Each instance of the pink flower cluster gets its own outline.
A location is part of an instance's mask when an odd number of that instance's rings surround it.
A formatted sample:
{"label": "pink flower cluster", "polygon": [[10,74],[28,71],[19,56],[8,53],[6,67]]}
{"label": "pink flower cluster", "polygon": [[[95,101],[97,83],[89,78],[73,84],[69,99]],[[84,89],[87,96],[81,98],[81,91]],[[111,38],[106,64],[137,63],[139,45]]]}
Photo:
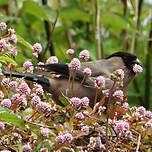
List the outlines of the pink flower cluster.
{"label": "pink flower cluster", "polygon": [[89,127],[87,125],[83,125],[81,128],[81,131],[85,133],[87,136],[89,133]]}
{"label": "pink flower cluster", "polygon": [[133,66],[133,71],[137,74],[142,72],[143,70],[143,69],[140,65],[136,64]]}
{"label": "pink flower cluster", "polygon": [[21,94],[24,94],[28,96],[30,95],[31,90],[26,82],[22,82],[19,86],[18,89]]}
{"label": "pink flower cluster", "polygon": [[89,106],[89,98],[88,97],[84,97],[80,99],[81,98],[75,97],[74,97],[70,99],[70,103],[72,106],[77,108],[77,107],[81,106],[85,108],[88,106]]}
{"label": "pink flower cluster", "polygon": [[82,112],[80,112],[75,115],[76,118],[81,120],[85,118]]}
{"label": "pink flower cluster", "polygon": [[38,54],[42,51],[42,47],[40,43],[35,43],[33,46],[33,56],[36,58],[38,58]]}
{"label": "pink flower cluster", "polygon": [[31,74],[32,73],[33,73],[34,68],[32,63],[30,61],[26,61],[25,63],[24,61],[23,67],[26,72]]}
{"label": "pink flower cluster", "polygon": [[65,133],[67,134],[57,136],[55,139],[55,141],[61,144],[64,143],[71,143],[73,139],[73,136],[69,133]]}
{"label": "pink flower cluster", "polygon": [[0,122],[0,130],[4,130],[5,128],[5,124],[2,122]]}
{"label": "pink flower cluster", "polygon": [[40,133],[41,135],[45,137],[49,137],[50,131],[48,128],[41,128]]}
{"label": "pink flower cluster", "polygon": [[102,88],[106,87],[105,86],[105,81],[104,77],[100,76],[99,76],[95,79],[94,83],[95,81],[95,87],[99,89]]}
{"label": "pink flower cluster", "polygon": [[90,68],[85,68],[83,71],[84,74],[88,76],[91,76],[92,72]]}
{"label": "pink flower cluster", "polygon": [[79,60],[77,58],[73,58],[71,62],[70,61],[69,66],[70,70],[79,70],[81,68],[81,64]]}
{"label": "pink flower cluster", "polygon": [[0,30],[2,31],[6,29],[7,27],[6,23],[5,22],[1,22],[0,25]]}
{"label": "pink flower cluster", "polygon": [[25,152],[32,152],[32,149],[30,145],[29,144],[25,144],[27,145],[22,146],[22,151]]}
{"label": "pink flower cluster", "polygon": [[90,56],[89,51],[88,50],[84,50],[80,52],[79,57],[80,59],[84,59],[85,61],[89,61],[88,60]]}
{"label": "pink flower cluster", "polygon": [[49,58],[46,62],[46,64],[53,64],[58,63],[58,58],[56,56],[53,56],[49,57]]}
{"label": "pink flower cluster", "polygon": [[76,52],[72,49],[68,49],[66,52],[67,55],[72,55]]}
{"label": "pink flower cluster", "polygon": [[113,95],[115,97],[121,100],[123,100],[124,94],[123,96],[123,91],[122,90],[118,90],[114,92]]}
{"label": "pink flower cluster", "polygon": [[11,107],[12,103],[10,99],[4,99],[3,101],[2,99],[1,105],[2,107],[9,108]]}

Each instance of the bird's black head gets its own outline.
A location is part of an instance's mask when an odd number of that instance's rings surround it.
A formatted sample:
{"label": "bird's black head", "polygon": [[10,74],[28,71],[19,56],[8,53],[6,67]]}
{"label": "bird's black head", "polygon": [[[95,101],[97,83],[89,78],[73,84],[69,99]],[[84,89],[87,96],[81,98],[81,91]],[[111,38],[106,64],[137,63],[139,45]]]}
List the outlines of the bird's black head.
{"label": "bird's black head", "polygon": [[121,57],[126,67],[134,74],[135,74],[133,70],[133,66],[136,64],[140,65],[141,66],[142,66],[141,62],[135,55],[125,52],[117,52],[115,53],[114,53],[111,55],[107,57],[107,59],[113,57]]}

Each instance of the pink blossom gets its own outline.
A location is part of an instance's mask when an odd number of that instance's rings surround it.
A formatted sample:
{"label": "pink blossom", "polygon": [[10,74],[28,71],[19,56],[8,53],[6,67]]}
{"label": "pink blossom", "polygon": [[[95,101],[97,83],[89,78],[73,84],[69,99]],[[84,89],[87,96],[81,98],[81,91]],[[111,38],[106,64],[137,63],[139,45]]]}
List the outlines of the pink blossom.
{"label": "pink blossom", "polygon": [[42,148],[41,147],[40,152],[48,152],[48,148]]}
{"label": "pink blossom", "polygon": [[114,92],[113,96],[119,99],[123,100],[123,95],[124,97],[123,92],[122,90],[118,90]]}
{"label": "pink blossom", "polygon": [[11,103],[12,104],[10,99],[4,99],[3,101],[2,99],[1,105],[2,107],[9,108],[11,107]]}
{"label": "pink blossom", "polygon": [[89,105],[89,98],[88,97],[85,97],[81,98],[81,103],[84,108],[88,107]]}
{"label": "pink blossom", "polygon": [[20,84],[18,88],[20,93],[22,93],[26,95],[30,95],[31,90],[26,82],[24,82]]}
{"label": "pink blossom", "polygon": [[85,68],[83,71],[84,74],[88,76],[91,76],[92,72],[90,68]]}
{"label": "pink blossom", "polygon": [[64,143],[65,141],[65,139],[63,135],[60,135],[56,137],[55,140],[56,142],[60,143]]}
{"label": "pink blossom", "polygon": [[85,118],[83,114],[81,113],[83,112],[80,112],[75,115],[76,118],[81,120]]}
{"label": "pink blossom", "polygon": [[17,42],[17,36],[14,34],[12,34],[9,38],[8,36],[8,40],[11,44],[12,43],[16,44]]}
{"label": "pink blossom", "polygon": [[74,97],[70,99],[70,104],[72,104],[72,106],[76,107],[80,106],[81,102],[81,99],[77,97]]}
{"label": "pink blossom", "polygon": [[1,22],[0,25],[0,30],[2,31],[6,29],[7,27],[6,23],[5,22]]}
{"label": "pink blossom", "polygon": [[40,132],[42,136],[49,137],[50,131],[48,128],[41,128]]}
{"label": "pink blossom", "polygon": [[33,57],[38,58],[38,54],[39,53],[35,52],[33,53]]}
{"label": "pink blossom", "polygon": [[48,108],[48,104],[44,102],[40,101],[42,102],[39,102],[36,106],[36,108],[38,112],[45,112]]}
{"label": "pink blossom", "polygon": [[35,43],[33,46],[33,51],[39,54],[42,50],[42,47],[40,43]]}
{"label": "pink blossom", "polygon": [[41,101],[40,97],[36,95],[37,96],[35,96],[31,99],[31,103],[35,105],[36,105],[41,102]]}
{"label": "pink blossom", "polygon": [[146,117],[152,119],[152,112],[150,111],[146,111],[145,114]]}
{"label": "pink blossom", "polygon": [[117,133],[122,133],[120,134],[124,133],[129,130],[129,126],[130,127],[128,122],[127,122],[120,120],[121,121],[117,121],[115,126],[114,129],[116,132]]}
{"label": "pink blossom", "polygon": [[[36,69],[41,72],[42,71],[46,70],[44,68],[40,66],[36,66]],[[42,62],[40,62],[36,65],[44,65],[44,63]]]}
{"label": "pink blossom", "polygon": [[95,80],[95,87],[99,89],[100,88],[104,88],[105,86],[105,81],[104,77],[100,76],[98,76]]}
{"label": "pink blossom", "polygon": [[0,122],[0,130],[4,130],[5,128],[5,124],[2,122]]}
{"label": "pink blossom", "polygon": [[14,94],[11,99],[13,103],[17,103],[20,104],[24,103],[26,99],[25,98],[25,97],[17,93],[18,94]]}
{"label": "pink blossom", "polygon": [[17,56],[18,52],[16,48],[16,47],[9,49],[9,52],[15,56]]}
{"label": "pink blossom", "polygon": [[139,106],[141,107],[138,107],[136,111],[141,115],[145,115],[146,111],[146,110],[143,106]]}
{"label": "pink blossom", "polygon": [[69,64],[69,68],[72,70],[79,70],[81,66],[81,65],[80,61],[76,58],[73,58],[71,62]]}
{"label": "pink blossom", "polygon": [[4,39],[0,39],[0,48],[5,48],[6,46],[7,45],[5,40]]}
{"label": "pink blossom", "polygon": [[125,101],[121,107],[125,109],[126,110],[128,110],[129,106],[130,105],[126,102]]}
{"label": "pink blossom", "polygon": [[143,69],[140,65],[136,64],[133,66],[133,71],[137,74],[142,72],[143,70]]}
{"label": "pink blossom", "polygon": [[132,132],[128,130],[127,132],[126,130],[125,136],[129,138],[132,138]]}
{"label": "pink blossom", "polygon": [[56,56],[53,56],[49,57],[49,58],[46,62],[47,64],[51,64],[58,63],[58,58]]}
{"label": "pink blossom", "polygon": [[9,84],[9,88],[13,89],[17,88],[17,84],[18,85],[16,81],[11,81]]}
{"label": "pink blossom", "polygon": [[152,128],[152,122],[148,121],[145,125],[147,127],[148,127]]}
{"label": "pink blossom", "polygon": [[7,89],[9,88],[9,86],[10,78],[3,78],[1,84],[1,85]]}
{"label": "pink blossom", "polygon": [[67,55],[72,55],[76,52],[72,49],[68,49],[66,52]]}
{"label": "pink blossom", "polygon": [[22,148],[22,151],[25,152],[32,152],[32,149],[30,145],[28,143],[26,146],[25,144]]}
{"label": "pink blossom", "polygon": [[90,56],[89,51],[88,50],[84,50],[80,52],[79,57],[80,59],[84,59],[85,61],[89,61],[88,60]]}
{"label": "pink blossom", "polygon": [[70,133],[66,133],[64,136],[65,142],[70,143],[72,142],[73,138],[73,137]]}
{"label": "pink blossom", "polygon": [[36,89],[35,92],[37,95],[42,96],[44,93],[44,91],[42,87],[40,87]]}
{"label": "pink blossom", "polygon": [[33,71],[34,69],[33,65],[30,61],[26,61],[25,63],[24,61],[23,67],[26,71],[30,70],[28,71]]}
{"label": "pink blossom", "polygon": [[81,131],[85,133],[87,136],[89,133],[89,127],[85,125],[86,126],[82,126]]}
{"label": "pink blossom", "polygon": [[0,92],[0,99],[3,99],[4,98],[4,94],[1,90]]}

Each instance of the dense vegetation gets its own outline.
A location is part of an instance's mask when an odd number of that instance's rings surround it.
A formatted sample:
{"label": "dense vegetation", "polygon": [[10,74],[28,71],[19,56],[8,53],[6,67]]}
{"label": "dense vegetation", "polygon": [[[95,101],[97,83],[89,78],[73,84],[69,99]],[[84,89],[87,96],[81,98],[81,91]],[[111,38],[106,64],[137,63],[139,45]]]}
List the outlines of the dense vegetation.
{"label": "dense vegetation", "polygon": [[[82,99],[76,99],[82,103],[77,106],[72,104],[73,99],[61,99],[66,106],[64,108],[54,103],[51,98],[50,94],[43,92],[43,88],[39,85],[19,79],[11,78],[5,78],[1,73],[0,78],[1,82],[0,89],[0,134],[0,150],[6,149],[12,151],[39,151],[43,152],[52,151],[101,151],[109,149],[112,151],[146,151],[151,150],[152,138],[151,132],[152,128],[152,113],[147,109],[152,109],[152,88],[151,74],[152,54],[152,16],[151,11],[152,3],[147,0],[118,0],[51,0],[0,0],[0,66],[2,71],[7,70],[31,73],[40,71],[44,69],[33,69],[32,65],[54,62],[70,62],[70,58],[66,53],[67,49],[75,49],[74,57],[78,57],[82,50],[89,50],[90,54],[90,60],[95,60],[103,58],[117,51],[124,51],[136,54],[143,64],[143,72],[139,74],[129,87],[127,93],[128,103],[120,98],[116,105],[112,105],[108,111],[102,103],[95,108],[100,109],[96,114],[88,105],[89,101],[85,99],[85,104],[83,105]],[[58,56],[52,58],[49,56]]]}

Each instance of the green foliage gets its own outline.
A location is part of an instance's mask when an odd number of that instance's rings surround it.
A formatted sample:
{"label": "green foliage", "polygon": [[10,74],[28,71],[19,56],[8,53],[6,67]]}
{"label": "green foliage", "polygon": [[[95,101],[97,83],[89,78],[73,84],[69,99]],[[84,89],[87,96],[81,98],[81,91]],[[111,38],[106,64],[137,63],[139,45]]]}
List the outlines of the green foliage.
{"label": "green foliage", "polygon": [[5,108],[0,107],[0,120],[8,122],[8,123],[12,123],[14,125],[19,127],[20,128],[24,129],[25,131],[26,128],[24,123],[22,119],[19,118],[16,114],[12,113],[13,112]]}

